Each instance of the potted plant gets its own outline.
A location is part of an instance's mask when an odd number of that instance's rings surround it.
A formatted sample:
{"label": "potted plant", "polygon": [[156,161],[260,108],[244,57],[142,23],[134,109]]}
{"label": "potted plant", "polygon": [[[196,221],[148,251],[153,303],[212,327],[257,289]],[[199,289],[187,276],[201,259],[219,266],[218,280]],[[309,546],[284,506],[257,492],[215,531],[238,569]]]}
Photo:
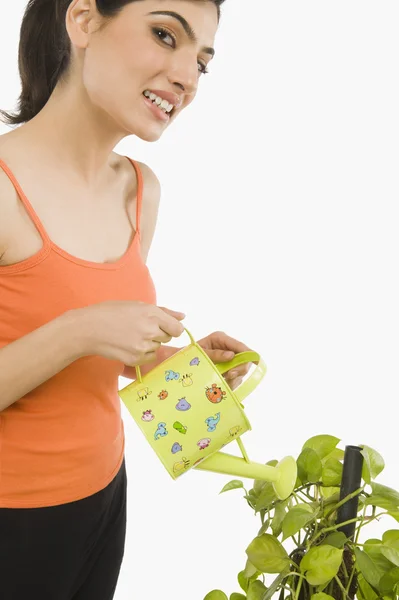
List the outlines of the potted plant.
{"label": "potted plant", "polygon": [[[338,446],[340,439],[330,435],[319,435],[308,440],[297,459],[298,475],[294,491],[287,500],[278,500],[271,483],[255,481],[252,488],[247,490],[242,481],[234,480],[227,484],[220,493],[237,489],[243,489],[245,501],[260,518],[261,526],[256,536],[246,548],[246,565],[237,577],[241,591],[227,595],[219,590],[210,591],[203,600],[326,600],[396,600],[399,596],[399,530],[392,527],[399,518],[399,492],[374,481],[384,468],[384,460],[378,452],[367,446],[358,447],[361,464],[358,481],[352,477],[353,491],[344,493],[343,476],[346,452]],[[367,526],[377,520],[387,527],[379,539],[367,539]],[[348,519],[346,508],[351,506],[352,517]],[[278,461],[269,461],[270,466]]]}

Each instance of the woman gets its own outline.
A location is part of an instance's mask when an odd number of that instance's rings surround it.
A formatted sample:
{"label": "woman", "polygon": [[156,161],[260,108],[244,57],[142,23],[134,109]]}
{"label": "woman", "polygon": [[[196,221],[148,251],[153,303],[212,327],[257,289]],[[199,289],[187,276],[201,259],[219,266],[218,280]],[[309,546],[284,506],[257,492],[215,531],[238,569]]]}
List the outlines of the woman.
{"label": "woman", "polygon": [[[155,228],[160,194],[159,181],[147,166],[113,152],[115,145],[128,135],[155,142],[197,94],[199,82],[214,54],[213,45],[218,25],[221,0],[30,0],[22,22],[19,60],[22,90],[17,114],[2,113],[6,123],[21,126],[0,137],[0,587],[2,600],[108,600],[113,598],[124,550],[126,513],[126,477],[124,461],[124,439],[118,392],[118,376],[134,377],[134,365],[144,365],[147,370],[177,350],[165,344],[182,335],[184,314],[156,306],[155,288],[145,263]],[[199,341],[215,362],[228,360],[248,347],[218,331]],[[248,370],[248,366],[225,375],[234,389]]]}

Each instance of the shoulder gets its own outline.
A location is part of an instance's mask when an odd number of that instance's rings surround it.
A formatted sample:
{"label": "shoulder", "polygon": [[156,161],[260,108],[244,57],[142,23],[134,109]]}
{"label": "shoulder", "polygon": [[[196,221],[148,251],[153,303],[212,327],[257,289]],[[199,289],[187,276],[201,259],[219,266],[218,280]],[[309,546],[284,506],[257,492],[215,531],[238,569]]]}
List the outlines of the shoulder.
{"label": "shoulder", "polygon": [[146,198],[153,202],[159,202],[161,193],[161,185],[159,180],[157,176],[154,172],[149,166],[144,163],[137,161],[135,161],[141,172],[143,180],[143,198]]}
{"label": "shoulder", "polygon": [[151,246],[157,224],[159,208],[161,196],[161,185],[157,176],[151,168],[146,164],[140,161],[134,160],[135,163],[142,175],[143,185],[142,202],[140,218],[141,244],[141,251],[143,259],[146,260]]}
{"label": "shoulder", "polygon": [[1,258],[9,246],[9,237],[13,220],[15,217],[15,211],[17,200],[17,195],[14,187],[4,170],[0,167],[0,261],[1,263]]}

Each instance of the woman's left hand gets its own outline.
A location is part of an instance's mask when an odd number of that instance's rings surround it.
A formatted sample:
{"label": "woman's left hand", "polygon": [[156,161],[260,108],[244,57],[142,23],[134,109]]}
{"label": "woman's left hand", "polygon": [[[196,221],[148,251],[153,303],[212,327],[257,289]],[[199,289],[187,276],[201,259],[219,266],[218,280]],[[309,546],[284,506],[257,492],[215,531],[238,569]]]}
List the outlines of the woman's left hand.
{"label": "woman's left hand", "polygon": [[[233,359],[236,354],[251,350],[246,345],[222,332],[215,332],[196,342],[202,347],[206,353],[214,363],[219,363],[228,362]],[[248,363],[243,365],[238,366],[223,375],[230,388],[234,390],[242,383],[243,379],[250,369],[252,363]]]}

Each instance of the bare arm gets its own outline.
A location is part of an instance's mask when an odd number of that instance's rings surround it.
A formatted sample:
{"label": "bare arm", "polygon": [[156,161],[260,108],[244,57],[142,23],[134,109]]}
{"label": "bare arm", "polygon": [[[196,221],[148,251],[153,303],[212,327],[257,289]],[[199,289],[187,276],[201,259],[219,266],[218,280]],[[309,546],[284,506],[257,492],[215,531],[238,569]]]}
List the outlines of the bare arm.
{"label": "bare arm", "polygon": [[7,408],[28,393],[52,377],[82,356],[80,344],[75,341],[79,336],[79,315],[77,310],[66,313],[28,334],[0,349],[0,412]]}

